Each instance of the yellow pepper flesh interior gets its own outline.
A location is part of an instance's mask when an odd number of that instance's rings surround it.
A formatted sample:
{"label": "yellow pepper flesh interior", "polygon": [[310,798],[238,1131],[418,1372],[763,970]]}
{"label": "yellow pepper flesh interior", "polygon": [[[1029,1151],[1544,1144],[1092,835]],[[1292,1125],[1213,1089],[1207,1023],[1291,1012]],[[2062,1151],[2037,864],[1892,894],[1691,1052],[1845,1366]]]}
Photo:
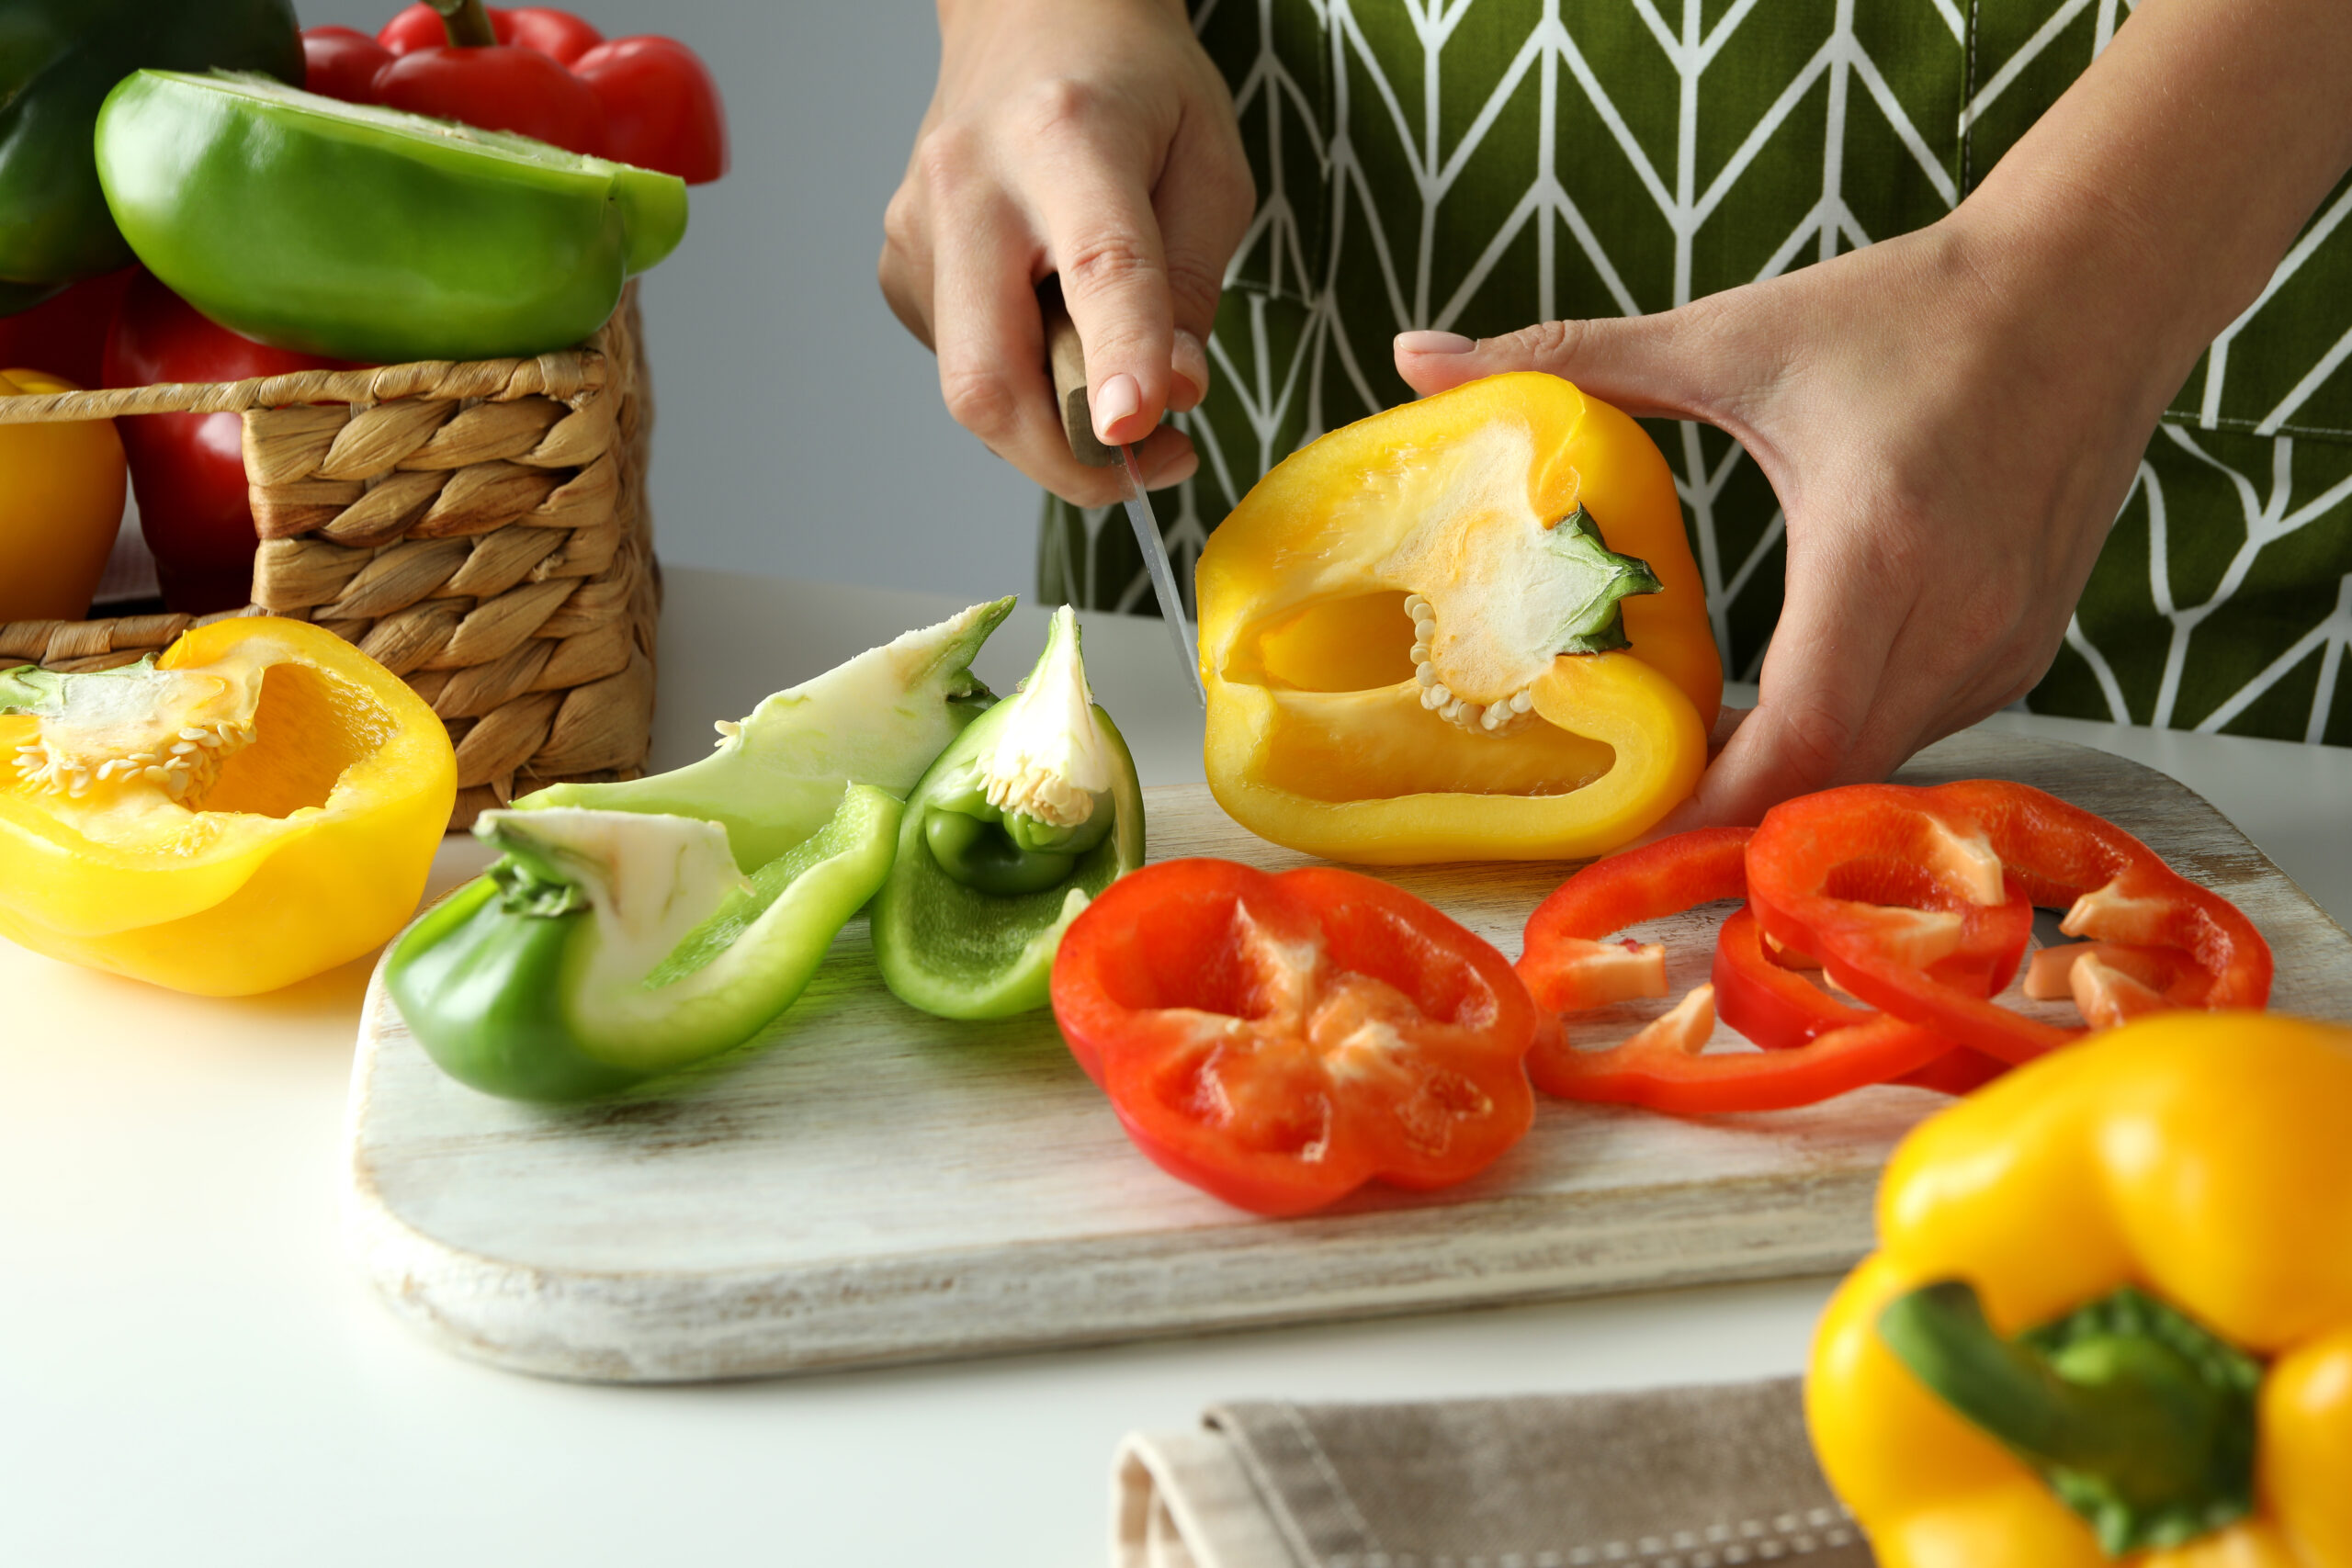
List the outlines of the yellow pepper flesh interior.
{"label": "yellow pepper flesh interior", "polygon": [[398,679],[334,635],[303,624],[255,616],[195,628],[158,659],[153,673],[108,676],[96,699],[47,718],[28,712],[0,716],[0,934],[55,957],[201,994],[236,995],[275,988],[365,953],[391,935],[413,911],[455,797],[454,756],[440,719]]}
{"label": "yellow pepper flesh interior", "polygon": [[[1204,678],[1209,695],[1206,760],[1211,788],[1238,821],[1274,841],[1339,859],[1389,864],[1452,858],[1567,858],[1601,852],[1635,838],[1695,787],[1722,679],[1670,474],[1634,422],[1553,377],[1496,377],[1362,422],[1314,443],[1270,473],[1213,536],[1199,568]],[[1609,551],[1646,564],[1660,591],[1621,601],[1624,651],[1562,653],[1623,588],[1596,599],[1593,556],[1569,523],[1588,519]]]}

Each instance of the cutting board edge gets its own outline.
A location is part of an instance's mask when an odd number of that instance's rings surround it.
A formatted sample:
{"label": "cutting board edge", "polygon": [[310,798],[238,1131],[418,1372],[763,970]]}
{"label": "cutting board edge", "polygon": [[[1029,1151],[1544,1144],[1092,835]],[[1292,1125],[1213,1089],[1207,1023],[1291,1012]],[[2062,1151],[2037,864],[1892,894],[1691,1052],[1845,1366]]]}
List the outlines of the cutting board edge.
{"label": "cutting board edge", "polygon": [[[345,1243],[369,1285],[395,1315],[447,1349],[506,1370],[569,1381],[652,1384],[804,1374],[1359,1319],[1836,1273],[1870,1250],[1876,1171],[1855,1169],[1675,1184],[1601,1194],[1506,1195],[1478,1205],[1483,1214],[1447,1205],[1218,1231],[1204,1258],[1190,1234],[1090,1238],[781,1269],[673,1272],[545,1269],[455,1247],[412,1226],[376,1195],[363,1157],[354,1156],[344,1197]],[[1303,1240],[1321,1266],[1302,1284],[1294,1255]],[[1466,1234],[1477,1219],[1505,1222],[1487,1234]],[[1157,1292],[1134,1282],[1154,1277],[1175,1285]],[[1613,1210],[1604,1226],[1592,1223],[1600,1204]],[[943,1334],[943,1318],[975,1328]]]}

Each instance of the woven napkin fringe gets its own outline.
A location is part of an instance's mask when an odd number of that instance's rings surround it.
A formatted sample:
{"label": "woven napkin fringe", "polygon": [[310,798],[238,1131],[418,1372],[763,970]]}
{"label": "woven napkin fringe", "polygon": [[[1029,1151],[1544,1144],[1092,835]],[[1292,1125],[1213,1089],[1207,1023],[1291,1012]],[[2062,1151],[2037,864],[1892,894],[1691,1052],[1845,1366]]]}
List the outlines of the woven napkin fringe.
{"label": "woven napkin fringe", "polygon": [[1213,1407],[1194,1432],[1131,1435],[1120,1445],[1114,1469],[1114,1568],[1738,1568],[1775,1562],[1804,1568],[1868,1568],[1873,1560],[1849,1516],[1828,1491],[1806,1444],[1796,1379],[1710,1388],[1373,1405],[1238,1403]]}

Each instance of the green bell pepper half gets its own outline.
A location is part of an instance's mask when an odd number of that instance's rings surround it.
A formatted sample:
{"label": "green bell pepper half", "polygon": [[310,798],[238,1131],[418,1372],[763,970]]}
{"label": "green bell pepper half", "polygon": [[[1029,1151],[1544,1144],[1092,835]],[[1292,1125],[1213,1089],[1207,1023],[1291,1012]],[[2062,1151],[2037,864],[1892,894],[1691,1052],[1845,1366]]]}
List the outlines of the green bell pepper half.
{"label": "green bell pepper half", "polygon": [[1015,603],[1009,597],[974,605],[932,626],[918,628],[760,703],[742,721],[719,724],[721,739],[713,755],[675,770],[628,782],[549,786],[515,801],[516,810],[575,807],[697,817],[724,825],[738,864],[748,871],[775,858],[825,825],[848,782],[874,784],[903,799],[947,745],[996,700],[968,665]]}
{"label": "green bell pepper half", "polygon": [[209,318],[262,344],[324,356],[376,363],[527,356],[582,343],[611,315],[626,277],[655,264],[675,246],[686,228],[686,186],[672,175],[576,154],[518,136],[321,97],[261,77],[138,71],[114,87],[96,115],[97,175],[115,220],[142,264]]}
{"label": "green bell pepper half", "polygon": [[891,872],[871,912],[876,965],[891,992],[921,1010],[956,1020],[1004,1017],[1045,1006],[1060,935],[1094,896],[1145,861],[1145,818],[1139,782],[1124,738],[1085,686],[1075,615],[1065,606],[1054,618],[1046,649],[1023,689],[974,721],[931,765],[908,798]]}
{"label": "green bell pepper half", "polygon": [[93,154],[93,127],[103,100],[124,76],[141,66],[194,71],[220,68],[260,72],[297,84],[304,78],[304,55],[290,0],[7,0],[0,8],[0,282],[57,285],[125,266],[132,254],[107,209]]}
{"label": "green bell pepper half", "polygon": [[715,1056],[750,1041],[801,994],[842,927],[885,882],[901,819],[900,803],[882,789],[850,784],[820,830],[747,876],[737,871],[723,828],[694,818],[571,808],[485,813],[476,831],[504,852],[491,871],[424,915],[394,942],[384,981],[413,1038],[452,1077],[490,1094],[524,1100],[572,1101],[610,1093]]}

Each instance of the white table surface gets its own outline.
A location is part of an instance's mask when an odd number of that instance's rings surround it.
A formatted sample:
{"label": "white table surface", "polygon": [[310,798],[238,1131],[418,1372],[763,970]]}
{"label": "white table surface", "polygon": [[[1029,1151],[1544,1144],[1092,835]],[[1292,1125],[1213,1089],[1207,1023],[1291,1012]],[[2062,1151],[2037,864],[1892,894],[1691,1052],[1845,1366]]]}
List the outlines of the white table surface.
{"label": "white table surface", "polygon": [[[1106,1561],[1108,1458],[1125,1430],[1190,1426],[1204,1404],[1228,1397],[1406,1398],[1646,1385],[1793,1372],[1829,1280],[1720,1288],[729,1386],[619,1389],[544,1382],[455,1359],[413,1337],[379,1310],[342,1255],[337,1180],[348,1067],[366,963],[257,1000],[194,999],[62,966],[0,944],[0,1562],[73,1565],[758,1562],[1091,1568]],[[656,763],[670,766],[703,750],[711,721],[955,604],[936,596],[673,571],[668,584]],[[2003,716],[1993,724],[2099,745],[2170,772],[2212,800],[2340,920],[2352,919],[2352,750]],[[1093,616],[1086,651],[1098,694],[1120,718],[1148,784],[1200,779],[1198,716],[1155,623]],[[1041,638],[1042,614],[1024,605],[980,662],[1001,691],[1024,671]],[[464,840],[444,852],[436,886],[471,872],[480,859]]]}

